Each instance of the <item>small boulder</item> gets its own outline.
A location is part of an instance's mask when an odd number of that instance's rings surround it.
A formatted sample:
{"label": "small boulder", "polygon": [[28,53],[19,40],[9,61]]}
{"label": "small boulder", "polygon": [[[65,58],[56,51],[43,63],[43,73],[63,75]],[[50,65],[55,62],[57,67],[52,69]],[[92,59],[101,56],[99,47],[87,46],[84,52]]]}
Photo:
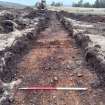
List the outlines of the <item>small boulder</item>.
{"label": "small boulder", "polygon": [[79,73],[76,75],[79,77],[83,77],[83,74]]}
{"label": "small boulder", "polygon": [[14,23],[12,21],[8,20],[5,20],[0,23],[0,24],[4,33],[8,33],[14,31]]}

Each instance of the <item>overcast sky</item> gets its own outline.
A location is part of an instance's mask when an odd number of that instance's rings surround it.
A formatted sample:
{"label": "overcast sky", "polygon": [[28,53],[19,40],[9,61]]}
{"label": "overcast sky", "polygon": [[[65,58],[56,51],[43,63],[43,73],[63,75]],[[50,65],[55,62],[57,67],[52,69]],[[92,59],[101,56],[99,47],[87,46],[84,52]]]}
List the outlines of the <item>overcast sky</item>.
{"label": "overcast sky", "polygon": [[[0,1],[4,1],[16,3],[28,5],[34,5],[35,3],[36,2],[41,0],[0,0]],[[78,0],[45,0],[48,2],[46,3],[51,3],[52,1],[61,2],[62,2],[66,5],[70,5],[74,2],[80,1]],[[92,3],[96,0],[84,0],[85,2],[89,1],[88,2]]]}

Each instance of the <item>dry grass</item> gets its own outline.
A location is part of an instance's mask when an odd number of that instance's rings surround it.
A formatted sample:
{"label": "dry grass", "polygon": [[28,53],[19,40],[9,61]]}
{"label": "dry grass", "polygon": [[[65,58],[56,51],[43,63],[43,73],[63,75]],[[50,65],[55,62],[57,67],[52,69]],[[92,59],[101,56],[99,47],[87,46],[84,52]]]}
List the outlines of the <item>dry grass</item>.
{"label": "dry grass", "polygon": [[48,8],[51,10],[55,11],[59,11],[63,10],[71,13],[77,13],[90,14],[103,15],[105,15],[105,9],[103,8],[87,8],[73,7],[53,7],[49,6]]}

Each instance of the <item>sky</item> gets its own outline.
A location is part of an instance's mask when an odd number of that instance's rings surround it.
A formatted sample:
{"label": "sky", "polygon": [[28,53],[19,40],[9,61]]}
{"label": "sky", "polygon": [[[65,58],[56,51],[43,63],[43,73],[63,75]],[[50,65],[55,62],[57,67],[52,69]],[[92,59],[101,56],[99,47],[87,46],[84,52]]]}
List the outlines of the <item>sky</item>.
{"label": "sky", "polygon": [[[0,1],[4,1],[16,3],[28,5],[34,5],[35,3],[36,2],[41,0],[0,0]],[[70,5],[74,2],[78,2],[80,0],[46,0],[47,2],[47,3],[51,4],[52,1],[59,2],[63,2],[65,6],[66,5]],[[96,0],[84,0],[85,2],[89,1],[88,2],[92,3]]]}

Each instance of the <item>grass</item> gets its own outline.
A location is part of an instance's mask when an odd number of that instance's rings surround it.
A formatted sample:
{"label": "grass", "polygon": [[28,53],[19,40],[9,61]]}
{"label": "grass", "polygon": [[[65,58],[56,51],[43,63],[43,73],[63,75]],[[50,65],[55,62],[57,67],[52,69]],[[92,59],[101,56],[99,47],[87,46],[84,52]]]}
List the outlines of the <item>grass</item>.
{"label": "grass", "polygon": [[87,8],[73,7],[53,7],[49,6],[48,9],[54,11],[59,11],[63,10],[71,13],[77,13],[90,14],[103,15],[105,15],[105,8]]}

